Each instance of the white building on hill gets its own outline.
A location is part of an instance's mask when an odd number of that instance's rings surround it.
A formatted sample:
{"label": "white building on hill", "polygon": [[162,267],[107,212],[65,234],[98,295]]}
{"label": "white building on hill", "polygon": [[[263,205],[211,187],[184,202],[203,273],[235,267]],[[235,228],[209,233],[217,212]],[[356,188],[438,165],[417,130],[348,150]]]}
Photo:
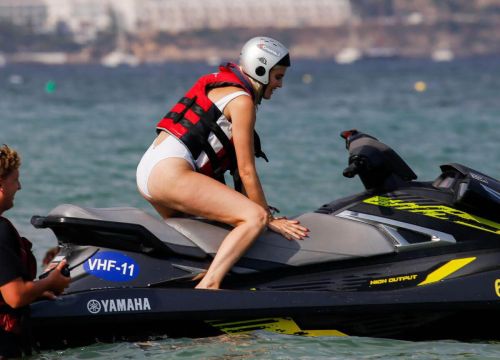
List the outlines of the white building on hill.
{"label": "white building on hill", "polygon": [[278,28],[282,29],[304,27],[334,27],[346,23],[351,15],[351,0],[179,0],[0,0],[0,21],[8,21],[21,26],[31,26],[34,31],[41,33],[46,32],[67,31],[73,34],[76,40],[83,43],[94,39],[99,31],[105,30],[111,26],[114,17],[116,25],[122,30],[129,33],[144,31],[152,32],[161,31],[172,33],[194,30],[234,28]]}

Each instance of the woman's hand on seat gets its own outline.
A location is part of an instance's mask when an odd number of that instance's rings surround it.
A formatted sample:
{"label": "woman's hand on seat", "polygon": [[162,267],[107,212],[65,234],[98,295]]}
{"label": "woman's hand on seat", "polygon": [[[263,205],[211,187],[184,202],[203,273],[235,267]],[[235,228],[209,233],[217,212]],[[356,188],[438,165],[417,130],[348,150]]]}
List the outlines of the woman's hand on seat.
{"label": "woman's hand on seat", "polygon": [[298,220],[290,220],[285,217],[271,217],[268,224],[268,228],[273,231],[280,234],[289,240],[301,240],[308,236],[309,229],[302,226]]}

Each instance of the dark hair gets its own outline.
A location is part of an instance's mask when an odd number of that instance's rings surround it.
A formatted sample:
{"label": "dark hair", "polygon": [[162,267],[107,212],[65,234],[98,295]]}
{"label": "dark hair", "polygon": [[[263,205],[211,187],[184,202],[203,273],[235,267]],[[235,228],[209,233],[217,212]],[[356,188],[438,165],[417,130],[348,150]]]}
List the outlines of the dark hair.
{"label": "dark hair", "polygon": [[290,67],[291,65],[289,53],[288,53],[274,66],[279,65],[287,67]]}

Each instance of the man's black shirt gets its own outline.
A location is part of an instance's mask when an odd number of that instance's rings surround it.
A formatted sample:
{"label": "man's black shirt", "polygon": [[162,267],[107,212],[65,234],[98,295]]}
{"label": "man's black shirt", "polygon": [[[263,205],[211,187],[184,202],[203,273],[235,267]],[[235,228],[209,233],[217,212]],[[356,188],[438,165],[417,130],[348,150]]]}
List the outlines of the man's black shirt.
{"label": "man's black shirt", "polygon": [[[0,216],[0,287],[20,277],[26,279],[27,274],[22,265],[20,254],[20,245],[17,231],[9,221]],[[19,337],[11,333],[6,332],[0,328],[0,357],[4,356],[9,357],[19,357],[21,354],[21,341]],[[24,309],[13,309],[6,304],[0,306],[0,313],[8,313],[21,314]],[[0,292],[0,300],[3,304],[4,300]]]}
{"label": "man's black shirt", "polygon": [[[23,268],[20,256],[20,246],[17,232],[10,222],[4,218],[0,216],[0,286],[2,286],[17,278],[27,276]],[[0,300],[4,300],[3,299],[0,294]]]}

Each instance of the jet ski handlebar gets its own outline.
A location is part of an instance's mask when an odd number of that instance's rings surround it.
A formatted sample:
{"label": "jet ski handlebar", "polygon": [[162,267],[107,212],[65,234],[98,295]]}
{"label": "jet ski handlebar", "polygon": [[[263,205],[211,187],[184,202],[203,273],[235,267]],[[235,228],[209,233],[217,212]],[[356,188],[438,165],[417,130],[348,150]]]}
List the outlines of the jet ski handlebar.
{"label": "jet ski handlebar", "polygon": [[339,135],[346,141],[346,148],[349,152],[348,166],[344,169],[343,174],[345,177],[352,178],[358,174],[366,189],[383,189],[387,190],[411,181],[417,179],[417,175],[413,171],[395,151],[372,136],[354,129],[345,131]]}
{"label": "jet ski handlebar", "polygon": [[357,175],[361,172],[366,168],[366,163],[363,158],[359,157],[355,157],[350,162],[349,166],[344,169],[343,172],[343,176],[348,178],[352,178]]}

